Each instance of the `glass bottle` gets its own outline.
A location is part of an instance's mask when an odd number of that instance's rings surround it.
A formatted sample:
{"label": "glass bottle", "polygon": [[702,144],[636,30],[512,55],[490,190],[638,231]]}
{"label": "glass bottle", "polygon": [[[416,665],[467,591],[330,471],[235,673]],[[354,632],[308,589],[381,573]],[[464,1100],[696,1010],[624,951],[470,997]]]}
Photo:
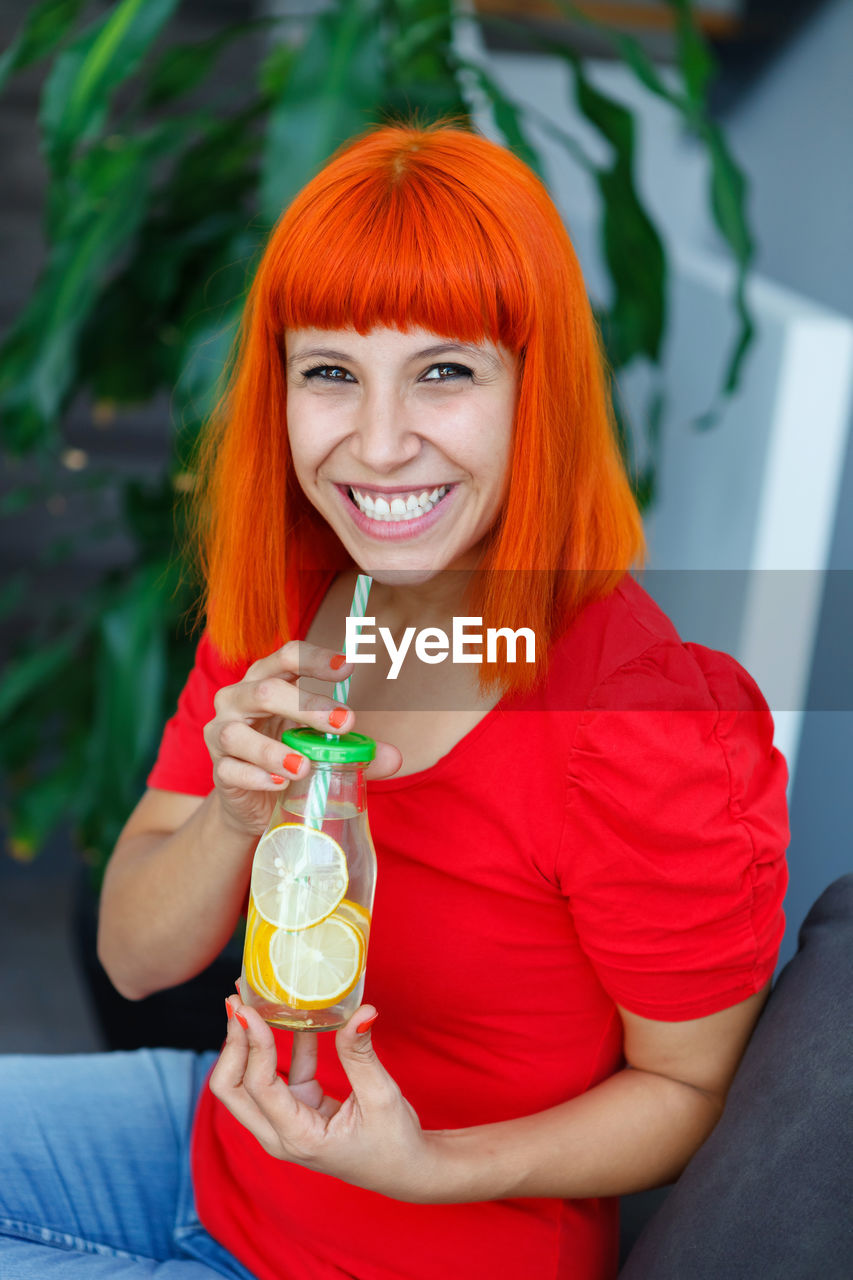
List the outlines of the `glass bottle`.
{"label": "glass bottle", "polygon": [[270,1025],[302,1030],[330,1030],[342,1026],[361,1003],[376,877],[376,857],[368,820],[364,769],[375,756],[375,741],[355,732],[331,739],[312,729],[302,728],[284,732],[282,741],[312,761],[308,777],[294,781],[279,798],[254,854],[240,987],[243,1002],[256,1008]]}

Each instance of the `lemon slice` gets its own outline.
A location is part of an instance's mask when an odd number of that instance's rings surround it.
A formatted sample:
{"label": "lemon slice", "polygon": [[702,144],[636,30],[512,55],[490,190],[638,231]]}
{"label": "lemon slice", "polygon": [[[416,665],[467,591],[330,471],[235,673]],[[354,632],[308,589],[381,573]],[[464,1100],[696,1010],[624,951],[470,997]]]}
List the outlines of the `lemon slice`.
{"label": "lemon slice", "polygon": [[259,915],[270,924],[285,930],[301,930],[315,925],[331,914],[342,900],[348,886],[346,856],[340,845],[327,834],[299,824],[283,824],[265,833],[255,851],[251,881],[251,895]]}
{"label": "lemon slice", "polygon": [[365,947],[362,933],[337,914],[308,929],[296,933],[283,930],[277,931],[270,942],[269,954],[275,985],[284,993],[285,1001],[293,1009],[318,1009],[333,1006],[351,992],[358,982],[364,969]]}
{"label": "lemon slice", "polygon": [[251,898],[247,915],[246,937],[244,947],[244,965],[246,978],[249,985],[260,997],[280,1004],[284,999],[284,993],[277,987],[269,956],[270,944],[277,928],[261,918]]}
{"label": "lemon slice", "polygon": [[335,916],[341,917],[360,931],[366,939],[370,929],[371,917],[367,909],[350,899],[344,898],[335,909]]}
{"label": "lemon slice", "polygon": [[[278,1004],[290,1004],[290,994],[278,983],[271,956],[272,943],[278,930],[260,916],[250,896],[247,914],[246,935],[244,947],[244,963],[246,980],[253,991],[262,998]],[[370,926],[370,914],[365,908],[351,900],[343,899],[332,916],[328,917],[326,923],[332,920],[340,920],[352,926],[360,935],[364,953],[366,952]],[[294,940],[299,935],[293,934]]]}

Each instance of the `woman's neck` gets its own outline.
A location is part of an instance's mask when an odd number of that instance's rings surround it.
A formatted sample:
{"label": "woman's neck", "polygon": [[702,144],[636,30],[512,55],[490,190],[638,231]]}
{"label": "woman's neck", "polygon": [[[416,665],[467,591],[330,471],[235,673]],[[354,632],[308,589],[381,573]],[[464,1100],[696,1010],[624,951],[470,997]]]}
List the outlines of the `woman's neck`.
{"label": "woman's neck", "polygon": [[467,613],[466,594],[471,578],[471,570],[444,570],[425,582],[417,584],[396,584],[391,581],[373,582],[366,611],[394,633],[413,626],[418,630],[428,626],[445,626],[454,617]]}

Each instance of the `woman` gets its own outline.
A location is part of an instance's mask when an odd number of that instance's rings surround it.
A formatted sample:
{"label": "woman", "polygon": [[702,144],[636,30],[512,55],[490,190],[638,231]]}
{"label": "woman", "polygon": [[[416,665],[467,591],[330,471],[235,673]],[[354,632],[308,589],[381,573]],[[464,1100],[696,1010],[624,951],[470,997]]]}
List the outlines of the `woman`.
{"label": "woman", "polygon": [[[768,988],[784,923],[785,773],[766,706],[751,678],[728,656],[683,642],[627,570],[642,554],[641,524],[615,445],[596,333],[577,264],[558,214],[537,179],[510,154],[462,128],[378,128],[341,151],[298,197],[274,231],[254,283],[231,385],[202,455],[199,522],[208,587],[206,635],[144,795],[121,835],[104,883],[99,954],[117,988],[133,999],[187,979],[215,957],[240,920],[254,847],[277,797],[309,766],[279,738],[287,722],[378,739],[368,798],[380,863],[365,1004],[335,1038],[273,1031],[235,995],[228,998],[227,1040],[205,1087],[206,1060],[179,1054],[93,1060],[81,1088],[119,1123],[123,1174],[170,1131],[173,1145],[140,1180],[156,1246],[112,1224],[94,1239],[81,1226],[63,1229],[99,1266],[103,1257],[166,1258],[165,1274],[315,1277],[551,1276],[587,1280],[616,1274],[617,1196],[674,1179],[711,1130]],[[492,663],[406,661],[392,681],[387,654],[357,668],[339,652],[357,570],[373,575],[369,614],[399,642],[407,628],[452,631],[454,619],[534,632],[536,662],[500,651]],[[6,1247],[19,1275],[36,1274],[61,1228],[38,1221]],[[191,1114],[194,1200],[181,1176]],[[333,702],[332,684],[354,672],[348,707]],[[4,1207],[3,1221],[36,1222]]]}

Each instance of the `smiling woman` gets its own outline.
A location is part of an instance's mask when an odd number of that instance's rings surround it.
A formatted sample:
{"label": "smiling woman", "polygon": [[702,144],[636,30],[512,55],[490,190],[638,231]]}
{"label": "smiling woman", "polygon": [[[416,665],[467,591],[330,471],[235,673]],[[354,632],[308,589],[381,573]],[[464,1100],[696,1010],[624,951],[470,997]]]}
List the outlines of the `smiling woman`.
{"label": "smiling woman", "polygon": [[[464,612],[482,616],[487,627],[529,625],[544,639],[540,664],[533,672],[497,663],[480,672],[481,689],[529,688],[547,664],[551,641],[584,604],[607,593],[643,552],[641,521],[620,457],[606,390],[600,343],[577,259],[559,214],[538,178],[512,154],[461,128],[376,130],[340,152],[296,198],[273,232],[251,292],[232,381],[201,455],[197,507],[211,638],[226,657],[244,660],[292,634],[287,608],[293,578],[309,568],[341,571],[366,554],[368,567],[427,569],[477,563]],[[451,487],[436,510],[432,541],[406,551],[420,563],[404,563],[393,522],[374,520],[397,491],[420,498],[447,483]],[[309,403],[312,420],[337,452],[307,489],[299,470]],[[322,483],[367,488],[375,507],[356,524],[357,505],[319,496]],[[445,503],[461,523],[453,535],[438,514]],[[266,571],[247,580],[242,566],[259,557]],[[467,476],[465,451],[474,448],[482,457]],[[423,450],[416,449],[420,423],[429,423]],[[359,431],[345,444],[346,423],[357,422]],[[463,456],[446,453],[450,434]],[[405,428],[393,444],[388,431],[395,425]],[[296,431],[300,455],[290,455]]]}
{"label": "smiling woman", "polygon": [[[568,236],[543,186],[517,158],[462,128],[380,127],[342,149],[283,213],[256,273],[231,379],[201,456],[197,530],[207,577],[207,628],[144,794],[126,823],[106,873],[100,911],[99,955],[114,984],[131,999],[177,983],[203,968],[233,933],[245,905],[254,849],[290,783],[309,774],[294,725],[334,737],[357,729],[375,739],[376,755],[364,773],[379,867],[363,1004],[333,1038],[269,1027],[252,1004],[252,978],[269,992],[267,973],[251,966],[227,1004],[227,1038],[217,1061],[158,1052],[96,1062],[86,1078],[72,1062],[50,1090],[38,1063],[0,1064],[0,1097],[14,1100],[0,1129],[0,1271],[22,1276],[75,1275],[83,1253],[104,1276],[117,1256],[127,1276],[150,1276],[153,1258],[187,1280],[214,1274],[261,1280],[484,1280],[503,1275],[551,1280],[614,1280],[620,1195],[674,1179],[714,1126],[767,990],[784,924],[785,771],[762,694],[733,658],[683,641],[628,571],[643,553],[642,527],[613,431],[596,328]],[[356,574],[371,574],[370,617],[385,644],[374,665],[350,663],[340,649]],[[352,977],[367,937],[351,914],[319,919],[315,894],[308,927],[334,939]],[[272,970],[295,966],[289,933],[297,913],[283,923]],[[272,858],[265,893],[286,893],[287,868]],[[69,1199],[81,1149],[88,1153],[84,1196]],[[346,706],[330,696],[337,681],[353,678]],[[460,639],[448,662],[434,660],[449,635]],[[328,957],[313,933],[314,979]],[[526,631],[534,661],[513,660]],[[482,663],[465,642],[486,634]],[[332,906],[345,890],[338,865]]]}

